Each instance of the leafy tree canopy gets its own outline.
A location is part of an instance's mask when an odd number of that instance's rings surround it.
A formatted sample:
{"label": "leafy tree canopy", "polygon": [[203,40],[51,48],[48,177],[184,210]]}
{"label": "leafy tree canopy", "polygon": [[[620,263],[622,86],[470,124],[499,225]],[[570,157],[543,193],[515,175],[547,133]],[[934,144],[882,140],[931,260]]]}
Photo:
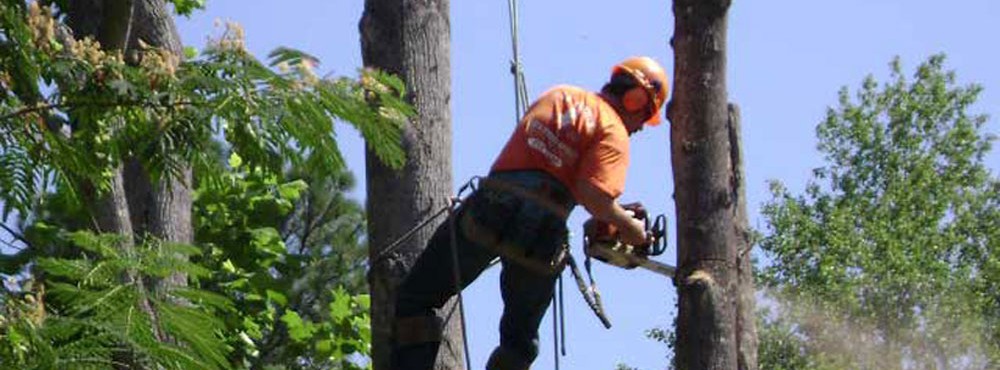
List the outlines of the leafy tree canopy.
{"label": "leafy tree canopy", "polygon": [[[403,101],[403,86],[399,79],[373,70],[363,70],[360,79],[319,77],[315,74],[316,58],[298,50],[279,48],[270,54],[267,66],[245,50],[242,28],[233,25],[199,56],[180,60],[165,50],[149,48],[120,52],[106,52],[92,39],[75,40],[47,8],[14,0],[0,2],[0,151],[0,162],[6,170],[0,176],[4,191],[0,198],[6,208],[25,212],[46,188],[45,179],[85,180],[102,185],[125,158],[139,158],[154,178],[175,175],[183,163],[206,163],[215,152],[208,149],[214,134],[222,133],[227,144],[249,164],[280,173],[287,162],[330,174],[345,166],[336,144],[333,122],[342,120],[358,128],[374,152],[391,166],[401,166],[404,159],[399,145],[402,125],[413,110]],[[135,58],[137,63],[128,63],[125,58]]]}
{"label": "leafy tree canopy", "polygon": [[[413,111],[404,101],[402,82],[378,71],[363,70],[358,78],[321,78],[313,71],[319,61],[305,52],[284,48],[273,51],[265,65],[246,51],[239,26],[229,25],[225,33],[200,54],[190,49],[183,58],[145,45],[138,50],[108,51],[91,39],[75,39],[49,8],[17,0],[0,0],[0,191],[5,232],[18,240],[17,254],[0,256],[1,273],[15,277],[0,288],[0,368],[110,368],[128,363],[153,368],[183,369],[250,368],[361,368],[369,351],[368,301],[358,269],[364,267],[362,211],[342,193],[353,184],[335,142],[334,121],[345,121],[359,130],[373,152],[392,167],[402,166],[401,128]],[[155,238],[93,234],[93,214],[81,195],[92,184],[100,192],[124,161],[138,159],[155,181],[174,176],[187,164],[194,164],[197,187],[194,207],[195,245],[168,244]],[[150,283],[179,272],[188,277],[186,285],[151,288]],[[204,1],[173,1],[179,14],[201,6]],[[13,210],[20,219],[20,231],[9,228],[6,221]],[[220,163],[220,142],[229,156],[229,163]]]}
{"label": "leafy tree canopy", "polygon": [[[954,73],[944,69],[944,57],[937,54],[918,67],[911,78],[904,74],[899,60],[892,61],[889,81],[881,84],[869,76],[853,96],[844,87],[837,107],[829,109],[825,119],[818,127],[819,148],[827,163],[816,170],[803,195],[793,195],[778,181],[771,182],[772,198],[763,209],[769,226],[760,245],[770,263],[761,268],[759,279],[779,303],[779,319],[789,330],[768,337],[768,327],[762,330],[762,353],[761,368],[788,368],[766,353],[801,353],[811,356],[811,367],[900,369],[905,368],[995,368],[1000,360],[1000,255],[1000,183],[982,163],[995,137],[982,132],[986,116],[968,113],[982,89],[976,85],[959,86]],[[767,341],[785,339],[786,346]]]}

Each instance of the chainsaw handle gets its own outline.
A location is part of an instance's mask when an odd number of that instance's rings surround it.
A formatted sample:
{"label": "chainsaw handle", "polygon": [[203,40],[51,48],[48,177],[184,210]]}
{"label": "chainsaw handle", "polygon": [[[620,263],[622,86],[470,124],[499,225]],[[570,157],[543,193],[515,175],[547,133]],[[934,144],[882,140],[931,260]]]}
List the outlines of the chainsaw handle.
{"label": "chainsaw handle", "polygon": [[649,256],[656,256],[660,255],[666,251],[666,215],[661,214],[656,216],[652,226],[649,225],[649,218],[646,218],[646,228],[653,237],[653,241],[650,247]]}

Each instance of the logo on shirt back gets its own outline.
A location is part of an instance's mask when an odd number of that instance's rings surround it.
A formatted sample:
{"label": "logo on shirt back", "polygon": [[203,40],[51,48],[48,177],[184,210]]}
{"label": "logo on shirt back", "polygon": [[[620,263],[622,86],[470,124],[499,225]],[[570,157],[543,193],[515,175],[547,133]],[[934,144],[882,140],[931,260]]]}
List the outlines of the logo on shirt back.
{"label": "logo on shirt back", "polygon": [[527,142],[528,146],[541,154],[552,167],[561,168],[567,163],[575,163],[579,155],[577,151],[572,144],[579,144],[580,136],[575,125],[578,119],[583,119],[584,129],[591,133],[596,125],[593,112],[584,102],[577,102],[570,94],[563,93],[563,111],[555,119],[553,123],[555,131],[537,119],[532,119],[529,123],[527,129],[528,138]]}

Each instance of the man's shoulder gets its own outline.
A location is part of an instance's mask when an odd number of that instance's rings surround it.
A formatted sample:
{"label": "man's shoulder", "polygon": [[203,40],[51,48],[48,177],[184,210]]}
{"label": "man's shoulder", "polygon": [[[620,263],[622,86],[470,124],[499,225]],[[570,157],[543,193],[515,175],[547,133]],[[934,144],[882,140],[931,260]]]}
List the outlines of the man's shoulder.
{"label": "man's shoulder", "polygon": [[561,109],[568,109],[580,114],[587,122],[588,131],[593,132],[594,129],[617,136],[628,137],[627,133],[621,120],[614,108],[597,93],[578,86],[562,84],[551,87],[541,95],[538,102],[564,107]]}
{"label": "man's shoulder", "polygon": [[578,86],[566,84],[559,84],[551,87],[540,95],[543,98],[549,98],[556,97],[561,98],[568,96],[575,98],[579,98],[592,96],[596,97],[597,95],[590,91]]}
{"label": "man's shoulder", "polygon": [[563,103],[579,104],[581,103],[598,111],[613,111],[613,108],[597,93],[578,86],[566,84],[562,84],[551,87],[547,90],[539,97],[539,101],[547,101]]}

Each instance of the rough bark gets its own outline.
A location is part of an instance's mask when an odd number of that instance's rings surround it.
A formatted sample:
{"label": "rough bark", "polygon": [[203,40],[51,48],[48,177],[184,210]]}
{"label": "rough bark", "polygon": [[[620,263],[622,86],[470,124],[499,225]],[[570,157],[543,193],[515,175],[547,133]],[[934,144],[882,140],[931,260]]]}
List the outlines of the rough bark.
{"label": "rough bark", "polygon": [[[131,158],[125,168],[125,175],[130,201],[130,205],[139,235],[147,233],[159,239],[179,243],[189,243],[193,242],[192,205],[192,171],[190,165],[185,165],[178,171],[179,176],[163,176],[156,184],[152,184],[149,174],[144,170],[137,159]],[[134,0],[133,21],[130,29],[129,50],[138,50],[140,40],[150,47],[167,49],[180,60],[183,56],[183,49],[174,20],[164,0]],[[186,276],[178,273],[160,283],[166,285],[177,286],[186,284]]]}
{"label": "rough bark", "polygon": [[758,347],[757,343],[755,295],[756,290],[753,278],[752,263],[750,256],[750,250],[752,246],[751,234],[746,206],[744,165],[743,158],[741,130],[741,119],[739,107],[734,104],[729,104],[729,124],[728,128],[732,168],[731,175],[734,192],[736,197],[734,223],[737,245],[737,300],[736,317],[738,370],[757,370],[758,366],[757,355]]}
{"label": "rough bark", "polygon": [[726,29],[730,0],[674,0],[673,9],[676,24],[672,44],[675,52],[674,93],[668,112],[671,123],[671,148],[678,230],[678,257],[679,271],[677,279],[679,296],[677,336],[675,361],[678,369],[687,370],[701,369],[722,370],[737,369],[737,347],[736,308],[738,279],[736,266],[739,241],[736,231],[736,207],[738,195],[733,184],[734,178],[729,133],[729,118],[726,82]]}
{"label": "rough bark", "polygon": [[[69,23],[76,37],[93,37],[107,49],[126,49],[130,61],[135,61],[135,52],[140,46],[140,40],[150,47],[165,48],[179,58],[182,54],[182,47],[175,24],[164,0],[74,0],[69,3]],[[192,241],[191,208],[191,171],[189,166],[183,168],[179,177],[164,176],[157,184],[152,184],[149,176],[137,158],[127,158],[115,178],[120,179],[123,194],[112,192],[108,195],[115,197],[101,213],[116,212],[116,208],[127,207],[131,227],[129,233],[141,237],[147,233],[169,241],[188,243]]]}
{"label": "rough bark", "polygon": [[[183,169],[179,178],[167,178],[154,185],[136,158],[129,158],[115,171],[109,192],[100,197],[95,208],[99,231],[127,235],[125,248],[133,248],[135,239],[143,237],[147,233],[172,242],[191,243],[193,235],[191,220],[191,172],[189,166]],[[183,51],[172,16],[163,0],[73,0],[68,3],[68,22],[76,38],[93,37],[106,49],[121,50],[137,50],[140,38],[148,46],[166,48],[179,57]],[[154,322],[154,332],[159,339],[165,339],[156,328],[157,315],[147,301],[140,304]],[[180,285],[185,283],[185,276],[177,274],[167,280],[167,284]],[[139,285],[141,291],[146,292],[146,283],[129,275],[128,280]],[[126,52],[130,60],[135,56]]]}
{"label": "rough bark", "polygon": [[[372,294],[373,362],[375,370],[388,370],[391,346],[389,340],[396,287],[412,265],[434,230],[434,224],[417,233],[396,251],[379,260],[374,259],[384,247],[435,211],[446,205],[451,192],[450,50],[449,2],[445,0],[366,0],[364,13],[359,24],[363,59],[366,66],[397,74],[406,82],[410,100],[417,110],[417,115],[404,131],[403,143],[408,163],[398,172],[387,167],[370,151],[366,155],[367,183],[367,208],[371,266],[369,281]],[[463,369],[462,335],[455,301],[451,300],[439,314],[446,320],[444,336],[435,369]]]}
{"label": "rough bark", "polygon": [[[137,51],[140,47],[140,40],[149,47],[169,49],[179,59],[182,55],[182,45],[172,16],[164,0],[75,0],[70,3],[70,24],[77,36],[94,36],[105,48],[122,49],[126,44],[128,60],[135,61]],[[191,191],[192,175],[190,165],[181,169],[179,177],[165,177],[156,184],[152,184],[150,177],[137,158],[128,158],[122,169],[126,197],[120,200],[128,204],[134,235],[140,238],[148,234],[167,241],[189,244],[193,239],[193,226],[191,222],[192,195]],[[183,285],[186,278],[179,273],[164,282],[171,285]]]}

